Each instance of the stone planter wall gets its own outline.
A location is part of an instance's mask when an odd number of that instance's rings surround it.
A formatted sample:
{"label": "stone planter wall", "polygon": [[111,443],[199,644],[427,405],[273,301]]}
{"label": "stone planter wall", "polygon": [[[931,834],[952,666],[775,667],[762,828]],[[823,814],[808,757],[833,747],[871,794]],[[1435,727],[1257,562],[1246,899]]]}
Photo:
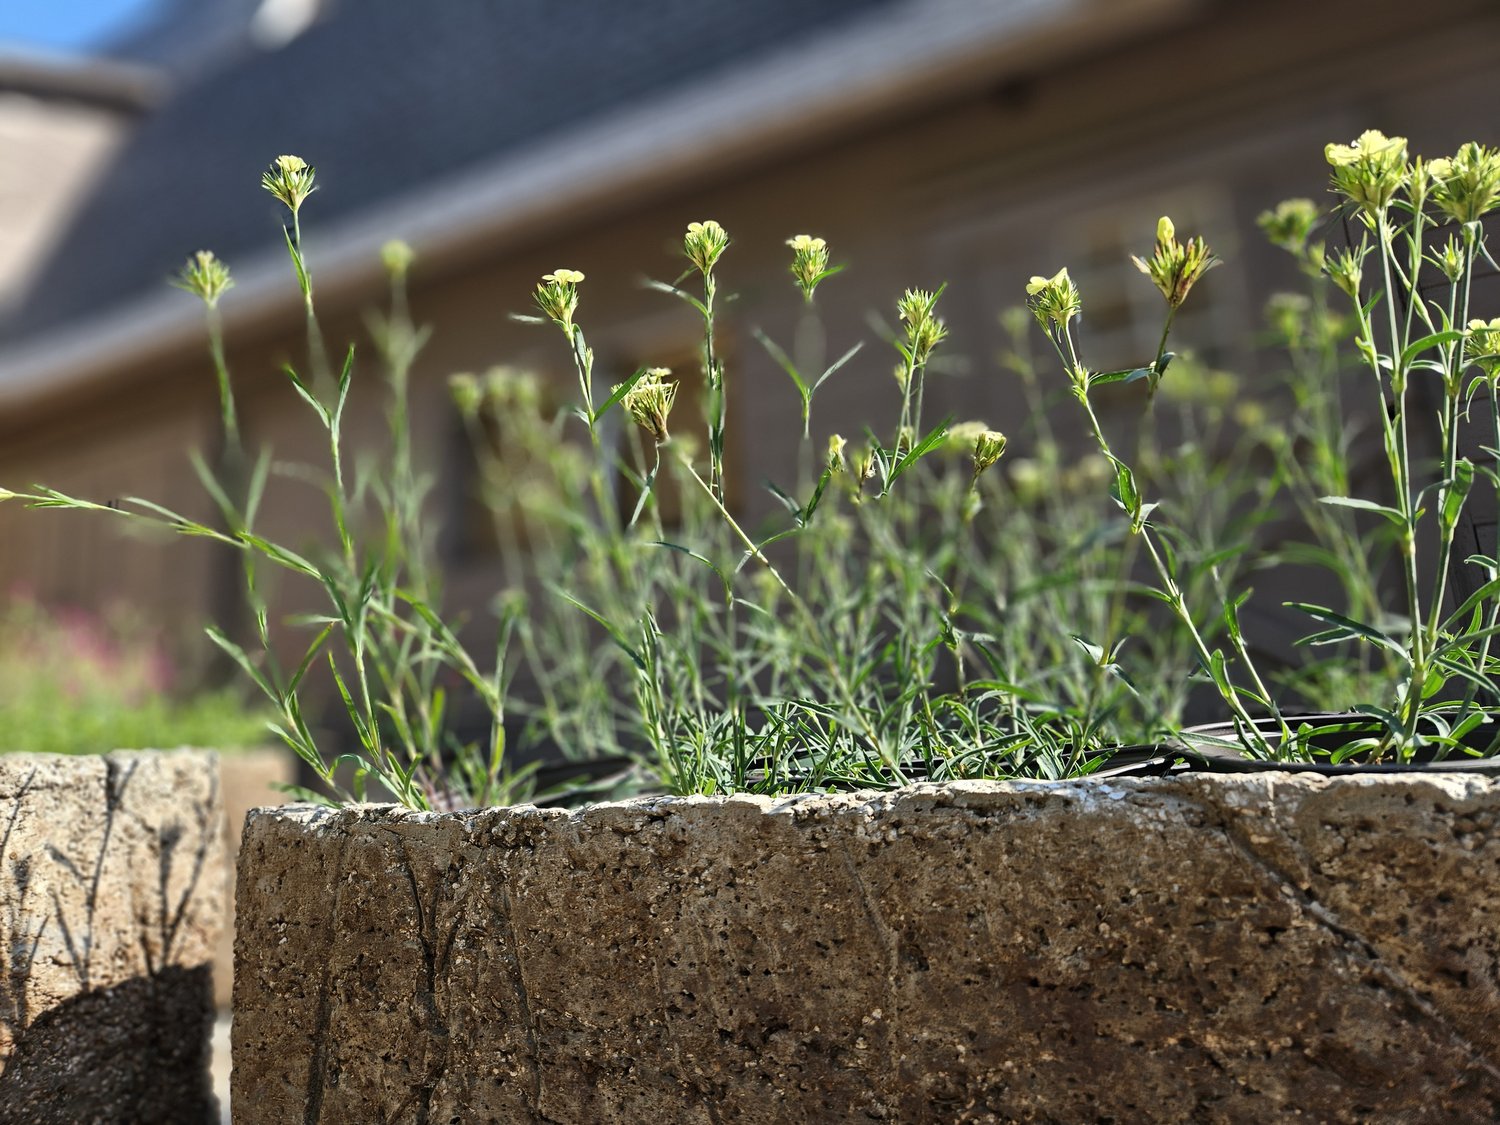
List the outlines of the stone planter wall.
{"label": "stone planter wall", "polygon": [[1334,778],[1254,775],[1028,785],[969,783],[832,797],[638,800],[570,813],[525,807],[436,816],[368,806],[335,812],[294,806],[252,815],[240,860],[233,1090],[238,1119],[248,1122],[445,1121],[689,1122],[1054,1120],[1443,1122],[1500,1120],[1500,786],[1471,775]]}
{"label": "stone planter wall", "polygon": [[0,756],[0,957],[0,1121],[45,1125],[102,1122],[207,1122],[216,1119],[208,1075],[212,955],[222,921],[222,814],[215,757],[186,752],[118,752],[102,756],[72,757],[16,755]]}

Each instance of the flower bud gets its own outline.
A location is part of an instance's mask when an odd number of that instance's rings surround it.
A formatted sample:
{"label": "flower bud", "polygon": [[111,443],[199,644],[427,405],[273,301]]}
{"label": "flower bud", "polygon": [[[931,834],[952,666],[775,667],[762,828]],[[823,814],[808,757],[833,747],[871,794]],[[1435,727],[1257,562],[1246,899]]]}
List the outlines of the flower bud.
{"label": "flower bud", "polygon": [[415,253],[408,244],[400,240],[389,240],[383,246],[381,252],[382,263],[390,276],[394,279],[404,278],[408,271],[415,257]]}
{"label": "flower bud", "polygon": [[483,402],[484,394],[476,377],[471,373],[457,373],[449,376],[448,383],[450,395],[461,413],[468,417],[477,413]]}
{"label": "flower bud", "polygon": [[200,298],[209,309],[215,308],[220,298],[233,284],[228,267],[214,255],[212,251],[200,250],[188,259],[171,284]]}
{"label": "flower bud", "polygon": [[1132,255],[1132,260],[1140,271],[1148,275],[1162,293],[1172,310],[1180,307],[1194,284],[1209,270],[1220,262],[1201,237],[1192,237],[1182,244],[1176,238],[1174,225],[1168,217],[1163,216],[1158,222],[1156,247],[1149,260]]}
{"label": "flower bud", "polygon": [[1003,454],[1007,444],[1007,440],[1004,434],[994,430],[985,430],[975,441],[973,453],[975,478],[996,463]]}
{"label": "flower bud", "polygon": [[637,424],[649,434],[658,446],[669,439],[668,419],[675,397],[678,383],[668,380],[670,368],[651,368],[622,396],[621,403]]}

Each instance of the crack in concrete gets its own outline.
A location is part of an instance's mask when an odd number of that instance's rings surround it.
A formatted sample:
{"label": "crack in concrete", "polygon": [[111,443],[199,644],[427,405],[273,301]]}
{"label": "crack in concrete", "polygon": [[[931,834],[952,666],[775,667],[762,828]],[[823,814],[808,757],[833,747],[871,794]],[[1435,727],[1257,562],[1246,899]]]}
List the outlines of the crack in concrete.
{"label": "crack in concrete", "polygon": [[[1470,1062],[1500,1083],[1500,1066],[1490,1059],[1432,1003],[1421,996],[1416,987],[1383,959],[1375,945],[1298,883],[1294,877],[1262,853],[1239,828],[1232,825],[1229,811],[1209,797],[1199,800],[1184,796],[1184,801],[1208,813],[1235,850],[1290,895],[1303,911],[1366,961],[1368,968],[1385,990],[1413,1008],[1464,1052]],[[1268,818],[1277,833],[1306,862],[1309,879],[1318,869],[1298,840],[1281,822],[1275,811],[1276,801],[1273,793],[1265,804],[1271,811]]]}
{"label": "crack in concrete", "polygon": [[334,861],[334,893],[328,921],[328,940],[325,947],[317,994],[317,1000],[312,1038],[313,1049],[308,1062],[307,1096],[303,1125],[315,1125],[321,1119],[332,1003],[331,986],[333,951],[338,941],[337,922],[343,894],[345,859],[350,836],[343,834]]}
{"label": "crack in concrete", "polygon": [[538,1120],[545,1120],[541,1110],[543,1094],[543,1075],[535,1017],[531,1008],[529,992],[525,980],[519,945],[513,918],[513,905],[508,885],[502,882],[499,889],[501,912],[491,914],[504,929],[507,954],[504,958],[509,964],[512,988],[521,1017],[521,1025],[525,1035],[532,1075],[530,1098],[532,1114]]}
{"label": "crack in concrete", "polygon": [[417,1125],[428,1125],[431,1118],[431,1108],[436,1089],[446,1075],[451,1051],[451,1034],[446,1014],[437,1001],[438,980],[445,977],[461,910],[456,910],[454,922],[439,951],[437,919],[439,905],[443,897],[441,885],[431,888],[430,907],[423,901],[421,889],[406,843],[399,833],[391,833],[395,836],[417,917],[418,939],[422,952],[425,987],[420,998],[427,1010],[428,1022],[425,1028],[424,1043],[429,1050],[439,1043],[435,1060],[424,1059],[423,1083],[415,1092]]}

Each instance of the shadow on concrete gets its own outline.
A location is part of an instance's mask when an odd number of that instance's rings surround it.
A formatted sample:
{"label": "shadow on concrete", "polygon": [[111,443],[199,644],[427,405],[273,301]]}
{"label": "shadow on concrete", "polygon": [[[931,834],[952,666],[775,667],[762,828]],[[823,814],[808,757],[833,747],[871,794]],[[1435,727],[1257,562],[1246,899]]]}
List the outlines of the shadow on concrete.
{"label": "shadow on concrete", "polygon": [[[95,926],[104,887],[103,877],[127,790],[140,762],[120,765],[106,758],[105,808],[96,851],[88,857],[71,857],[49,843],[37,855],[11,856],[13,833],[36,773],[28,776],[0,833],[0,871],[9,870],[8,907],[0,918],[0,1023],[14,1043],[8,1057],[0,1059],[0,1125],[83,1125],[89,1123],[196,1125],[220,1120],[209,1071],[213,1007],[212,964],[187,967],[171,963],[185,919],[202,880],[216,829],[211,820],[217,794],[196,806],[196,837],[178,820],[154,826],[156,901],[151,912],[136,915],[144,972],[104,987],[96,954],[119,956],[114,945],[100,951]],[[51,1007],[40,1008],[29,985],[41,942],[49,929],[58,936],[75,988]],[[82,890],[82,910],[70,918],[54,883],[49,904],[33,893],[38,863],[45,863]],[[187,865],[186,886],[172,894],[173,869]],[[196,838],[197,846],[184,856],[183,841]]]}
{"label": "shadow on concrete", "polygon": [[149,976],[132,978],[112,987],[81,993],[39,1014],[22,1033],[0,1079],[0,1122],[34,1125],[85,1125],[91,1123],[158,1125],[203,1125],[220,1120],[209,1077],[209,1039],[212,1023],[210,965],[193,968],[168,967]]}

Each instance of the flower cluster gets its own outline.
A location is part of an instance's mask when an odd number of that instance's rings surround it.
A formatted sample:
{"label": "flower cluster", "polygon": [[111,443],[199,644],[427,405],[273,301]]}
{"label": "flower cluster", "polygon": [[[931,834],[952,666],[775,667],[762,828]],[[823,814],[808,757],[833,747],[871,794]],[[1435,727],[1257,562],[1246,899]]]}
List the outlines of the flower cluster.
{"label": "flower cluster", "polygon": [[799,234],[788,240],[786,244],[793,249],[793,259],[790,270],[806,301],[811,302],[818,283],[830,273],[828,248],[824,239],[804,234]]}
{"label": "flower cluster", "polygon": [[1133,261],[1139,270],[1148,275],[1162,293],[1170,308],[1175,309],[1181,306],[1193,286],[1207,271],[1220,263],[1220,259],[1213,253],[1201,237],[1190,237],[1186,243],[1179,242],[1171,218],[1164,216],[1158,222],[1155,250],[1149,260],[1132,255]]}
{"label": "flower cluster", "polygon": [[1051,334],[1056,330],[1063,330],[1071,320],[1081,312],[1081,296],[1066,267],[1052,277],[1033,276],[1026,287],[1027,304],[1044,330]]}
{"label": "flower cluster", "polygon": [[935,304],[941,292],[907,289],[898,302],[898,316],[905,325],[905,352],[912,366],[922,366],[927,362],[936,346],[947,336],[947,330],[942,320],[934,315]]}
{"label": "flower cluster", "polygon": [[484,405],[499,409],[517,408],[534,412],[539,406],[542,398],[540,384],[535,374],[507,366],[491,367],[481,378],[467,372],[451,375],[448,380],[451,397],[464,415],[473,415]]}
{"label": "flower cluster", "polygon": [[1387,137],[1379,131],[1367,130],[1352,145],[1330,144],[1325,147],[1325,156],[1332,169],[1332,188],[1369,215],[1383,210],[1408,181],[1407,140],[1403,137]]}
{"label": "flower cluster", "polygon": [[1491,380],[1500,381],[1500,316],[1487,322],[1480,319],[1469,321],[1465,342],[1465,356],[1468,362],[1479,366]]}
{"label": "flower cluster", "polygon": [[546,316],[571,333],[573,317],[578,305],[578,286],[586,277],[581,271],[561,268],[543,276],[534,295],[535,303]]}
{"label": "flower cluster", "polygon": [[171,284],[200,298],[209,309],[215,308],[220,298],[234,284],[227,265],[217,258],[212,251],[199,250],[187,261]]}
{"label": "flower cluster", "polygon": [[1500,204],[1500,151],[1472,142],[1462,145],[1453,157],[1434,159],[1426,167],[1432,182],[1430,197],[1434,205],[1455,221],[1461,223],[1475,222]]}
{"label": "flower cluster", "polygon": [[669,439],[668,419],[679,384],[668,379],[670,368],[650,368],[621,398],[621,403],[637,424],[649,434],[658,446]]}
{"label": "flower cluster", "polygon": [[1299,256],[1303,253],[1309,237],[1319,218],[1318,208],[1313,201],[1305,198],[1293,198],[1282,201],[1272,210],[1264,212],[1257,218],[1257,223],[1272,244]]}
{"label": "flower cluster", "polygon": [[684,254],[703,275],[709,274],[730,242],[728,234],[720,224],[712,219],[701,222],[690,222],[684,237]]}
{"label": "flower cluster", "polygon": [[306,198],[315,190],[315,169],[299,157],[292,155],[281,155],[276,158],[262,177],[262,186],[284,204],[295,215]]}

